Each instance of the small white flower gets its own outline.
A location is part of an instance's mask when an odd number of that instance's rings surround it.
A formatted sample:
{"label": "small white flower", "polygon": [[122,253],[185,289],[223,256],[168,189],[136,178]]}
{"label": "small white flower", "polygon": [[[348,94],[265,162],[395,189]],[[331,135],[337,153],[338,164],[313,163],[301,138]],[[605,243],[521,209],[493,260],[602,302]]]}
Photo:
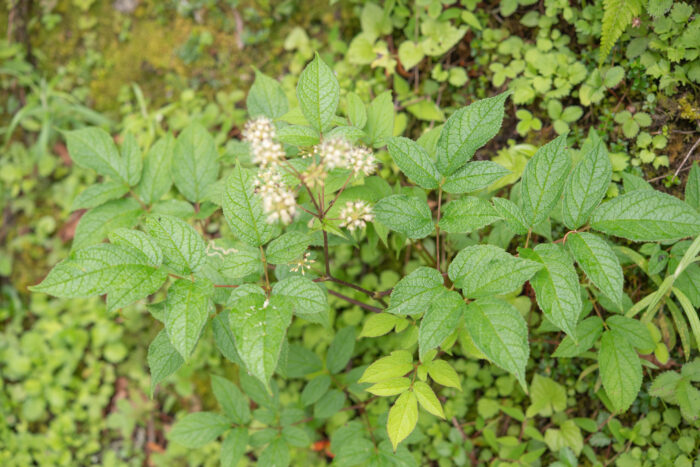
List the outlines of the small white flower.
{"label": "small white flower", "polygon": [[242,132],[243,139],[253,145],[259,144],[264,141],[272,141],[276,136],[274,124],[268,117],[261,116],[247,122]]}
{"label": "small white flower", "polygon": [[253,156],[253,162],[254,162],[262,167],[273,166],[279,164],[284,159],[285,155],[283,147],[280,143],[270,140],[265,140],[259,143],[255,143],[251,145]]}
{"label": "small white flower", "polygon": [[361,229],[366,227],[366,223],[374,220],[374,217],[368,204],[363,201],[357,201],[353,202],[347,202],[340,213],[341,223],[341,227],[345,227],[352,232],[356,229]]}
{"label": "small white flower", "polygon": [[311,252],[306,252],[301,258],[293,263],[290,270],[294,272],[300,272],[304,276],[306,271],[311,269],[311,265],[316,261],[309,258]]}
{"label": "small white flower", "polygon": [[255,185],[262,200],[263,209],[267,216],[267,223],[273,223],[280,221],[286,224],[290,223],[293,219],[296,213],[296,202],[294,193],[283,184],[281,176],[274,168],[269,168],[261,170],[258,174],[258,177],[255,181]]}
{"label": "small white flower", "polygon": [[367,176],[368,176],[375,172],[376,168],[376,160],[372,152],[368,147],[360,146],[352,149],[348,155],[348,167],[356,173],[362,173]]}
{"label": "small white flower", "polygon": [[341,168],[348,168],[348,156],[354,147],[344,138],[340,137],[332,137],[327,139],[326,139],[314,148],[314,153],[319,156],[321,161],[328,169]]}

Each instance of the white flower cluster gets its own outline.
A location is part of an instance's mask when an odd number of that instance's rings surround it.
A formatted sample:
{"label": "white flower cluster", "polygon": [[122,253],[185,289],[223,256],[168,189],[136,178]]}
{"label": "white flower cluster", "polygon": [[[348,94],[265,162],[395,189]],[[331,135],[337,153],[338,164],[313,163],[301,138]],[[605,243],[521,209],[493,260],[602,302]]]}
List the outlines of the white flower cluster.
{"label": "white flower cluster", "polygon": [[346,227],[351,231],[364,228],[367,222],[373,221],[374,217],[368,204],[363,201],[355,201],[353,202],[347,202],[340,213],[341,223],[341,227]]}
{"label": "white flower cluster", "polygon": [[305,275],[305,272],[311,269],[311,265],[316,261],[310,258],[310,252],[306,251],[300,259],[292,263],[290,270],[294,272],[299,272],[303,275]]}
{"label": "white flower cluster", "polygon": [[354,146],[344,138],[340,137],[333,137],[326,139],[314,148],[314,154],[318,156],[323,164],[329,169],[340,168],[351,170],[356,173],[362,173],[366,175],[371,175],[376,169],[376,161],[373,154],[369,148],[362,146]]}
{"label": "white flower cluster", "polygon": [[282,178],[276,167],[270,167],[259,171],[255,184],[262,199],[264,212],[267,214],[267,223],[273,223],[280,221],[286,224],[290,223],[293,219],[296,213],[296,200],[293,192],[287,188],[282,181]]}
{"label": "white flower cluster", "polygon": [[263,167],[273,166],[279,163],[286,156],[282,145],[273,139],[276,135],[274,125],[272,121],[265,117],[258,117],[246,123],[242,133],[244,140],[250,143],[253,155],[253,161]]}

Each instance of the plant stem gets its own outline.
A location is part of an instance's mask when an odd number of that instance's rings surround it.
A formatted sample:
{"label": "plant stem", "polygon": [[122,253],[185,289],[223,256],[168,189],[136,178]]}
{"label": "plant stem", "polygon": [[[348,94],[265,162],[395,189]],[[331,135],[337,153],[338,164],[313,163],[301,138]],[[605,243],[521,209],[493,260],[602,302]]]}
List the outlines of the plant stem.
{"label": "plant stem", "polygon": [[440,258],[440,229],[439,225],[441,214],[442,189],[440,188],[438,193],[437,210],[436,235],[436,268],[439,272],[441,264]]}
{"label": "plant stem", "polygon": [[342,299],[352,304],[356,305],[369,311],[377,313],[381,313],[383,310],[380,308],[372,306],[357,300],[353,299],[335,291],[328,288],[328,293],[332,295]]}
{"label": "plant stem", "polygon": [[261,257],[263,265],[265,280],[265,290],[268,297],[269,297],[271,289],[270,286],[269,276],[268,271],[268,266],[264,250],[262,246],[258,247],[260,248]]}

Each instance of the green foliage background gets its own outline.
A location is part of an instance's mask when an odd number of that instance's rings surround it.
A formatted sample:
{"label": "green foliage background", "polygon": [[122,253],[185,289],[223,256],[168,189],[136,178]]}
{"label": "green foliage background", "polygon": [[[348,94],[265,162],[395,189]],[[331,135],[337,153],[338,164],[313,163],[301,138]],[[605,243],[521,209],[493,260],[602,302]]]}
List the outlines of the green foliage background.
{"label": "green foliage background", "polygon": [[[218,465],[218,442],[195,451],[167,441],[165,434],[186,412],[217,409],[208,374],[213,373],[235,380],[239,377],[214,346],[212,336],[202,339],[189,364],[164,383],[151,400],[145,346],[159,333],[143,303],[109,314],[102,299],[59,300],[26,291],[68,252],[80,211],[71,211],[72,202],[97,176],[71,164],[61,132],[93,123],[116,134],[129,129],[146,146],[167,130],[178,132],[195,120],[210,130],[228,162],[243,153],[238,137],[247,115],[243,101],[258,69],[279,79],[288,95],[293,95],[298,75],[317,49],[332,64],[343,91],[354,91],[366,101],[390,89],[397,111],[394,133],[415,136],[442,123],[458,106],[511,89],[503,130],[484,152],[519,176],[536,148],[567,130],[573,146],[579,147],[591,127],[597,129],[610,150],[614,174],[608,197],[645,178],[659,188],[680,196],[686,176],[671,177],[698,136],[700,63],[699,13],[690,2],[609,3],[632,11],[641,22],[624,27],[607,57],[598,53],[605,12],[603,0],[576,7],[562,0],[442,3],[438,1],[394,2],[266,2],[198,0],[188,2],[144,0],[139,2],[87,0],[32,1],[22,16],[11,0],[3,2],[0,53],[1,114],[4,137],[0,168],[2,221],[0,236],[0,462],[4,465],[174,465]],[[445,411],[457,415],[457,425],[421,415],[418,429],[409,439],[411,451],[423,454],[419,463],[458,465],[509,458],[521,438],[544,440],[547,448],[540,462],[572,465],[608,460],[623,465],[697,465],[698,425],[683,418],[676,404],[650,396],[647,382],[629,413],[609,421],[601,404],[590,406],[595,379],[578,378],[583,369],[570,360],[549,358],[557,344],[535,335],[531,357],[537,374],[529,397],[520,390],[514,376],[474,358],[454,358],[463,390],[445,389]],[[384,290],[397,283],[396,264],[367,245],[357,254],[349,246],[337,246],[335,261],[347,264],[347,276],[369,289]],[[330,460],[322,443],[351,416],[342,412],[316,427],[318,450],[294,449],[292,464],[322,465]],[[358,335],[366,319],[365,311],[330,297],[337,329],[354,327]],[[323,356],[332,340],[324,330],[298,326],[288,334]],[[391,341],[360,339],[354,353],[366,364],[389,352]],[[684,359],[671,325],[664,338],[671,353],[669,369],[678,371]],[[522,412],[538,416],[538,428],[522,434],[519,429]],[[280,389],[280,399],[294,398],[302,389],[301,382],[291,381]],[[654,287],[640,272],[637,287],[641,297]],[[396,182],[399,170],[385,163],[381,176]],[[660,254],[651,245],[642,253],[650,262]]]}

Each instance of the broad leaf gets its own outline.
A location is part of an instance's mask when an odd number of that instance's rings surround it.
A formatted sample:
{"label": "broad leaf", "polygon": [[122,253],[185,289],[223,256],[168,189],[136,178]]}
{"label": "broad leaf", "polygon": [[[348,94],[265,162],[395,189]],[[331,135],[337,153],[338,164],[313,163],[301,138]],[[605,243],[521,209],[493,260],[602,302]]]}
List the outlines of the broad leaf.
{"label": "broad leaf", "polygon": [[189,358],[195,347],[209,316],[212,305],[211,298],[214,291],[212,283],[206,279],[199,279],[195,282],[183,279],[177,279],[169,289],[165,303],[165,328],[172,344],[184,359]]}
{"label": "broad leaf", "polygon": [[215,375],[211,375],[211,379],[212,391],[219,404],[226,415],[231,420],[239,424],[247,424],[250,420],[250,414],[249,401],[240,390],[237,385],[225,378]]}
{"label": "broad leaf", "polygon": [[404,393],[399,396],[390,410],[387,422],[387,431],[393,447],[395,451],[399,443],[409,436],[415,427],[418,418],[417,399],[414,393],[409,391]]}
{"label": "broad leaf", "polygon": [[539,149],[532,158],[528,161],[522,176],[521,193],[521,207],[530,227],[535,226],[546,219],[559,200],[563,191],[570,168],[571,162],[566,145],[566,134],[555,139]]}
{"label": "broad leaf", "polygon": [[432,361],[425,363],[429,376],[436,382],[444,386],[451,387],[461,390],[461,384],[460,379],[457,373],[450,365],[450,364],[443,360],[432,360]]}
{"label": "broad leaf", "polygon": [[128,186],[123,183],[112,181],[105,181],[105,182],[90,186],[83,191],[76,197],[71,205],[71,211],[82,209],[90,209],[101,205],[109,201],[120,198],[129,191]]}
{"label": "broad leaf", "polygon": [[126,180],[129,186],[136,186],[139,182],[142,174],[143,164],[143,160],[137,140],[131,132],[127,132],[123,140],[121,147],[121,153],[125,169]]}
{"label": "broad leaf", "polygon": [[[448,269],[448,274],[455,286],[461,289],[466,297],[475,298],[506,294],[517,290],[522,284],[536,273],[542,266],[536,262],[512,256],[501,248],[490,245],[476,245],[462,249],[453,260]],[[488,270],[488,274],[483,273]]]}
{"label": "broad leaf", "polygon": [[412,140],[402,137],[395,137],[388,141],[387,149],[393,160],[404,174],[412,181],[422,187],[428,189],[434,189],[438,187],[441,177],[430,156],[425,149]]}
{"label": "broad leaf", "polygon": [[140,231],[121,228],[113,230],[109,235],[110,242],[117,245],[123,245],[131,247],[143,253],[148,259],[150,265],[155,266],[159,266],[163,260],[163,255],[161,249],[153,238]]}
{"label": "broad leaf", "polygon": [[291,263],[292,261],[299,260],[307,249],[312,240],[308,234],[295,231],[290,231],[270,242],[266,250],[266,258],[269,264],[280,264]]}
{"label": "broad leaf", "polygon": [[686,183],[685,192],[685,202],[700,212],[700,165],[696,160],[692,166]]}
{"label": "broad leaf", "polygon": [[249,440],[248,429],[244,427],[237,427],[230,431],[222,443],[220,457],[221,465],[225,467],[236,467],[245,453]]}
{"label": "broad leaf", "polygon": [[406,375],[409,371],[413,370],[412,355],[409,351],[404,350],[392,351],[390,356],[383,357],[371,364],[364,372],[362,376],[358,381],[360,383],[377,383]]}
{"label": "broad leaf", "polygon": [[466,305],[459,293],[454,291],[450,291],[442,294],[432,301],[421,321],[418,335],[419,355],[421,361],[429,350],[438,348],[448,336],[454,332],[464,312]]}
{"label": "broad leaf", "polygon": [[165,215],[152,215],[145,219],[144,225],[148,234],[153,237],[163,252],[164,258],[164,263],[178,273],[183,275],[187,275],[198,271],[206,263],[206,249],[203,239],[192,226],[178,218]]}
{"label": "broad leaf", "polygon": [[684,237],[695,236],[700,233],[700,214],[690,206],[682,201],[670,195],[653,190],[634,190],[604,203],[595,210],[590,221],[592,228],[607,234],[621,237],[634,241],[655,241],[676,240]]}
{"label": "broad leaf", "polygon": [[105,239],[111,231],[120,228],[130,228],[134,226],[143,212],[138,202],[130,198],[125,198],[110,201],[87,212],[81,217],[75,231],[72,246],[72,250],[78,250],[94,244],[99,243]]}
{"label": "broad leaf", "polygon": [[236,242],[232,248],[219,250],[215,249],[211,254],[219,254],[222,258],[222,266],[220,270],[221,274],[227,278],[234,279],[240,279],[256,273],[262,273],[262,263],[260,249],[241,242]]}
{"label": "broad leaf", "polygon": [[196,412],[187,415],[176,423],[168,435],[169,440],[188,448],[199,448],[213,441],[231,427],[231,423],[223,416],[219,414],[210,412]]}
{"label": "broad leaf", "polygon": [[442,216],[439,222],[440,228],[446,232],[451,233],[468,233],[482,228],[501,219],[501,218],[489,202],[480,198],[467,196],[450,202],[444,206]]}
{"label": "broad leaf", "polygon": [[425,201],[413,196],[403,195],[392,195],[381,200],[374,206],[373,211],[378,221],[393,230],[415,239],[423,238],[430,234],[435,229],[430,209]]}
{"label": "broad leaf", "polygon": [[467,330],[479,350],[497,365],[516,376],[523,389],[527,392],[525,377],[525,369],[529,355],[528,331],[527,324],[518,310],[513,306],[502,300],[494,298],[481,298],[469,304],[464,315]]}
{"label": "broad leaf", "polygon": [[347,106],[346,114],[352,124],[353,125],[358,128],[362,128],[365,126],[367,119],[367,114],[365,106],[363,102],[357,94],[353,92],[349,92],[346,96]]}
{"label": "broad leaf", "polygon": [[316,54],[314,58],[305,68],[300,75],[297,87],[297,97],[303,114],[307,121],[318,131],[324,131],[330,124],[332,119],[335,115],[339,100],[339,84],[331,68]]}
{"label": "broad leaf", "polygon": [[624,276],[617,256],[609,245],[601,238],[594,234],[583,232],[568,235],[566,245],[573,255],[576,261],[589,279],[609,298],[619,305],[622,303]]}
{"label": "broad leaf", "polygon": [[421,267],[412,272],[399,281],[392,291],[390,305],[387,312],[399,315],[416,315],[425,312],[434,299],[446,292],[444,285],[444,281],[440,272],[435,269],[426,267]]}
{"label": "broad leaf", "polygon": [[267,223],[261,200],[254,192],[253,175],[238,163],[226,182],[226,191],[223,197],[223,210],[226,220],[235,236],[250,245],[256,247],[264,245],[271,238],[273,231],[272,226]]}
{"label": "broad leaf", "polygon": [[318,131],[311,127],[299,125],[291,125],[277,130],[277,140],[284,143],[301,147],[307,147],[319,144],[320,138]]}
{"label": "broad leaf", "polygon": [[625,339],[620,338],[610,331],[603,332],[598,359],[602,383],[606,393],[616,412],[623,412],[627,410],[636,398],[642,384],[642,367],[636,352],[631,344]]}
{"label": "broad leaf", "polygon": [[582,302],[578,275],[569,256],[557,244],[540,244],[534,250],[522,250],[520,255],[542,263],[544,267],[535,274],[529,281],[535,291],[537,303],[549,321],[570,336],[577,342],[576,329],[582,308]]}
{"label": "broad leaf", "polygon": [[288,110],[289,106],[287,98],[281,85],[275,80],[257,70],[255,71],[255,80],[249,91],[246,101],[246,106],[250,116],[255,117],[262,115],[271,119],[275,119],[285,114]]}
{"label": "broad leaf", "polygon": [[214,140],[204,127],[198,124],[192,124],[182,131],[175,142],[172,165],[172,176],[176,187],[185,198],[192,202],[198,202],[204,200],[207,188],[217,181],[219,170],[218,154]]}
{"label": "broad leaf", "polygon": [[492,200],[495,210],[499,216],[503,218],[508,226],[514,233],[522,235],[526,234],[528,230],[528,222],[519,206],[508,199],[502,198],[493,198]]}
{"label": "broad leaf", "polygon": [[511,172],[495,162],[487,161],[474,161],[468,163],[447,177],[442,186],[443,190],[449,193],[457,194],[474,192],[485,188]]}
{"label": "broad leaf", "polygon": [[592,145],[584,155],[582,160],[572,171],[568,178],[564,193],[562,211],[564,224],[571,229],[576,229],[585,223],[594,209],[601,202],[609,186],[612,174],[612,166],[604,142],[595,135]]}
{"label": "broad leaf", "polygon": [[420,405],[430,413],[445,420],[445,416],[440,402],[431,387],[423,381],[416,381],[413,386],[413,390]]}
{"label": "broad leaf", "polygon": [[320,285],[314,282],[309,278],[297,275],[292,275],[274,284],[272,292],[272,295],[282,297],[291,307],[291,311],[295,314],[310,321],[325,325],[328,324],[328,309],[327,295]]}
{"label": "broad leaf", "polygon": [[292,314],[287,304],[282,300],[278,300],[274,297],[268,301],[257,295],[251,295],[240,300],[230,315],[230,325],[233,331],[237,351],[249,372],[270,390],[270,379],[276,368],[288,326],[291,322]]}
{"label": "broad leaf", "polygon": [[606,318],[606,323],[611,331],[620,338],[625,339],[642,354],[648,354],[654,351],[656,344],[646,324],[638,320],[619,315],[614,315]]}
{"label": "broad leaf", "polygon": [[162,381],[168,376],[176,372],[182,365],[185,362],[176,349],[172,346],[165,330],[161,330],[154,340],[150,344],[148,349],[147,360],[151,376],[151,383],[150,390],[152,398],[156,385]]}
{"label": "broad leaf", "polygon": [[347,364],[352,356],[355,345],[355,329],[352,325],[339,330],[336,334],[328,349],[326,359],[326,364],[327,368],[331,374],[339,373]]}
{"label": "broad leaf", "polygon": [[64,132],[71,159],[79,166],[92,169],[98,173],[112,178],[116,181],[128,184],[128,177],[125,164],[111,136],[101,128],[93,127]]}
{"label": "broad leaf", "polygon": [[458,110],[449,117],[444,126],[437,143],[437,167],[443,175],[448,176],[466,164],[472,158],[476,151],[494,137],[501,127],[504,113],[504,103],[510,93],[503,93],[497,96],[477,101],[466,107]]}
{"label": "broad leaf", "polygon": [[391,91],[385,91],[376,97],[370,104],[367,111],[367,122],[364,128],[368,135],[370,144],[376,148],[384,146],[392,136],[394,127],[394,104],[392,98]]}
{"label": "broad leaf", "polygon": [[144,203],[148,205],[160,200],[161,197],[170,190],[172,183],[171,171],[172,163],[172,155],[174,151],[175,141],[171,134],[167,134],[158,140],[150,149],[145,157],[143,171],[139,184],[135,190]]}
{"label": "broad leaf", "polygon": [[578,323],[576,330],[576,335],[578,340],[578,344],[569,336],[565,336],[552,356],[560,358],[571,358],[576,357],[588,350],[596,343],[603,330],[603,321],[597,316],[592,316]]}

